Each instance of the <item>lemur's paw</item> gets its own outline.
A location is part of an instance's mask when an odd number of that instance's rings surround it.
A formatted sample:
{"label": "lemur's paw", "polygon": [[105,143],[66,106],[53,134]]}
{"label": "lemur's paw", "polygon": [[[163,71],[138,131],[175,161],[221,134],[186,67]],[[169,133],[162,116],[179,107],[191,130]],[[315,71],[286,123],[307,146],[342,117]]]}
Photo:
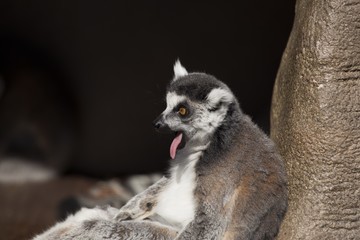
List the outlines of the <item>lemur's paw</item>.
{"label": "lemur's paw", "polygon": [[131,213],[125,211],[121,211],[115,216],[115,220],[120,222],[121,221],[125,221],[132,220],[133,218],[131,214]]}

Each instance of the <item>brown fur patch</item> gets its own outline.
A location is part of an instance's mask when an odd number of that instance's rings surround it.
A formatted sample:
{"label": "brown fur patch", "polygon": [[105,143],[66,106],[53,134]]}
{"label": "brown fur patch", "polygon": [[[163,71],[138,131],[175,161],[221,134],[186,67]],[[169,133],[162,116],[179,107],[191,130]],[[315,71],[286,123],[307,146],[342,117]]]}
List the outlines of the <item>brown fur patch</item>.
{"label": "brown fur patch", "polygon": [[235,232],[230,230],[226,231],[222,239],[223,240],[233,240],[235,237]]}
{"label": "brown fur patch", "polygon": [[224,212],[233,212],[234,206],[235,208],[240,198],[243,199],[248,198],[246,197],[250,195],[249,187],[249,183],[251,179],[251,177],[250,176],[246,176],[242,179],[241,184],[241,185],[236,188],[235,189],[232,194],[228,201],[225,203],[224,208]]}

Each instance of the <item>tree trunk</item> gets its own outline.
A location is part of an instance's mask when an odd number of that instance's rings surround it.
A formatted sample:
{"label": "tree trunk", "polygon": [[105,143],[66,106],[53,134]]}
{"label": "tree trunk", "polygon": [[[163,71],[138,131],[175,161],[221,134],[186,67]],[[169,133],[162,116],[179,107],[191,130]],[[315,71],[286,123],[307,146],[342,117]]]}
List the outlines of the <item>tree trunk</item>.
{"label": "tree trunk", "polygon": [[295,20],[287,47],[284,53],[274,88],[271,122],[271,134],[285,160],[289,179],[289,207],[278,238],[281,240],[298,239],[360,239],[360,0],[297,0]]}

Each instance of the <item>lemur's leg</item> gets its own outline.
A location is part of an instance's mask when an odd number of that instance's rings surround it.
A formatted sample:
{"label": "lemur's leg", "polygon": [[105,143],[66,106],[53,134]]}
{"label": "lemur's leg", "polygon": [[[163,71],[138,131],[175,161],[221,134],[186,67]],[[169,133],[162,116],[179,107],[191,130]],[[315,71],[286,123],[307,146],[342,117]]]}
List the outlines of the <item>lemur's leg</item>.
{"label": "lemur's leg", "polygon": [[82,209],[76,214],[69,216],[65,221],[59,223],[40,235],[36,236],[33,240],[72,240],[76,239],[117,240],[144,240],[148,239],[155,240],[171,240],[175,238],[177,234],[177,230],[169,226],[156,222],[144,220],[132,220],[119,222],[113,219],[118,210],[111,207],[104,208]]}
{"label": "lemur's leg", "polygon": [[143,192],[130,199],[127,204],[122,207],[118,213],[115,218],[118,221],[129,220],[133,219],[140,220],[147,218],[153,214],[153,210],[156,205],[158,200],[157,198],[162,189],[168,184],[169,178],[163,177],[157,182],[151,186]]}
{"label": "lemur's leg", "polygon": [[144,220],[136,221],[127,221],[119,222],[99,220],[88,220],[84,221],[80,228],[73,228],[73,231],[68,233],[69,238],[59,238],[63,240],[72,239],[81,239],[112,240],[172,240],[176,238],[177,232],[176,230],[168,226],[163,225],[159,223]]}
{"label": "lemur's leg", "polygon": [[[88,226],[85,232],[94,239],[126,240],[171,240],[175,239],[178,233],[176,229],[166,225],[160,223],[144,220],[131,220],[129,221],[118,222],[110,221],[103,221],[93,222],[89,221],[86,223],[84,223],[84,229],[87,224]],[[94,238],[93,236],[98,236]]]}

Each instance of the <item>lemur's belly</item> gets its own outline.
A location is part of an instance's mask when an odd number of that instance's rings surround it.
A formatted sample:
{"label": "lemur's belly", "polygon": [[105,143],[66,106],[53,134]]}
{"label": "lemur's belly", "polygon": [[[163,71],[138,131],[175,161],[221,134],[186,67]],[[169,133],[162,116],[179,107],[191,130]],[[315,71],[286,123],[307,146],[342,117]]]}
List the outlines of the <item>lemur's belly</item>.
{"label": "lemur's belly", "polygon": [[177,181],[175,174],[172,174],[171,180],[169,184],[160,195],[158,203],[155,212],[168,222],[174,226],[178,226],[182,228],[186,226],[190,222],[194,219],[196,204],[196,202],[194,198],[195,180],[196,175],[195,174],[194,167],[195,163],[189,163],[191,164],[183,173],[180,179]]}

